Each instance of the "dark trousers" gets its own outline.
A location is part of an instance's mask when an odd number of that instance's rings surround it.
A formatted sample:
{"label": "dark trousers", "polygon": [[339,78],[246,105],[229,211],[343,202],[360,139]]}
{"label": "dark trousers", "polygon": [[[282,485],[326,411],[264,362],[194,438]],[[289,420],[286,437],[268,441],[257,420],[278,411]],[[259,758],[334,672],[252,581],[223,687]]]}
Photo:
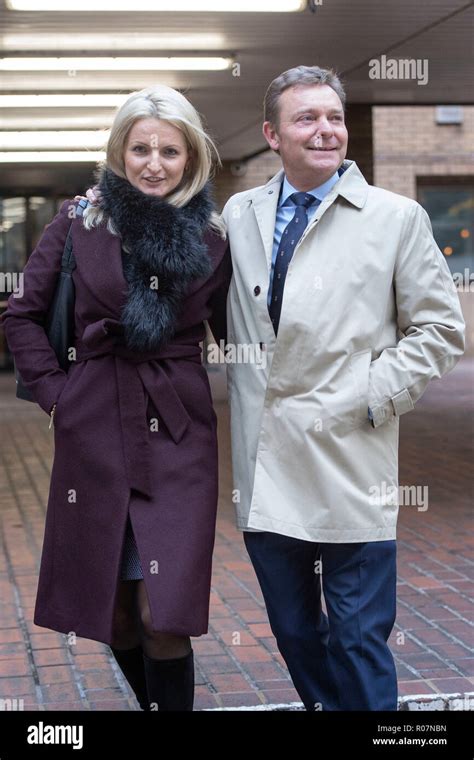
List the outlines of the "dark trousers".
{"label": "dark trousers", "polygon": [[[294,684],[307,710],[397,710],[397,684],[395,666],[387,642],[395,621],[396,609],[396,542],[392,540],[362,543],[315,543],[268,532],[248,532],[244,533],[244,540],[262,590],[271,627]],[[326,602],[327,617],[321,607],[321,588]]]}

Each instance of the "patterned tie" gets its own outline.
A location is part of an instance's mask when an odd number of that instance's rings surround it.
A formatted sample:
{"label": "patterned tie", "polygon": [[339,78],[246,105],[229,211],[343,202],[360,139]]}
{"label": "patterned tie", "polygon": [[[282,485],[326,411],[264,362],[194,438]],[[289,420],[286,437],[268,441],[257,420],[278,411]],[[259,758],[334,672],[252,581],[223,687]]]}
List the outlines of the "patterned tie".
{"label": "patterned tie", "polygon": [[275,262],[270,306],[269,312],[275,332],[277,335],[280,318],[284,287],[287,271],[296,246],[303,234],[308,222],[307,210],[309,206],[316,202],[319,206],[320,200],[308,193],[302,192],[296,192],[291,195],[290,200],[297,206],[293,219],[289,222],[282,235]]}

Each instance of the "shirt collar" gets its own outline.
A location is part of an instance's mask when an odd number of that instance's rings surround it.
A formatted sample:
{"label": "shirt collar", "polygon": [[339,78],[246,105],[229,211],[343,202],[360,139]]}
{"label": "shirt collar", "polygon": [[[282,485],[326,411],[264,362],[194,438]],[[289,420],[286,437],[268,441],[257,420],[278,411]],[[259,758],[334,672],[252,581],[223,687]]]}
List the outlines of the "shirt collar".
{"label": "shirt collar", "polygon": [[[322,202],[323,198],[327,194],[340,178],[337,170],[326,182],[306,192],[313,195]],[[282,184],[279,202],[278,206],[289,205],[288,200],[293,193],[298,192],[290,183],[285,174],[284,179]]]}

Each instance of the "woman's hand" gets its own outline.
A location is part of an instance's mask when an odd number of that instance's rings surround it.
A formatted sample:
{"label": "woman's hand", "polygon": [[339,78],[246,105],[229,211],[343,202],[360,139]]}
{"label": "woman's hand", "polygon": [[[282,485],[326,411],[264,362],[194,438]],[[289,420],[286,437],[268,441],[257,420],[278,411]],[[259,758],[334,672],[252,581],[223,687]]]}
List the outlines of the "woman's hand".
{"label": "woman's hand", "polygon": [[54,403],[50,411],[50,418],[49,429],[51,429],[53,424],[54,414],[56,409],[57,403]]}
{"label": "woman's hand", "polygon": [[92,188],[89,188],[86,192],[86,196],[76,195],[73,200],[83,200],[87,199],[92,205],[99,205],[102,197],[102,194],[99,189],[97,185]]}

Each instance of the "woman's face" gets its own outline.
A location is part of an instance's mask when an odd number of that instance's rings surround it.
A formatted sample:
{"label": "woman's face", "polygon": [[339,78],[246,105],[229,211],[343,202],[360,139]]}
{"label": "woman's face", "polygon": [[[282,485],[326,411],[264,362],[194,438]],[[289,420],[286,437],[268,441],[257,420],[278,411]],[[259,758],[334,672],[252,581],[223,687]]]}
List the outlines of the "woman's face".
{"label": "woman's face", "polygon": [[135,122],[129,133],[126,141],[124,155],[125,171],[127,178],[132,185],[147,194],[164,197],[173,191],[181,182],[186,166],[190,161],[190,154],[183,133],[173,125],[166,121],[155,118],[144,118]]}

